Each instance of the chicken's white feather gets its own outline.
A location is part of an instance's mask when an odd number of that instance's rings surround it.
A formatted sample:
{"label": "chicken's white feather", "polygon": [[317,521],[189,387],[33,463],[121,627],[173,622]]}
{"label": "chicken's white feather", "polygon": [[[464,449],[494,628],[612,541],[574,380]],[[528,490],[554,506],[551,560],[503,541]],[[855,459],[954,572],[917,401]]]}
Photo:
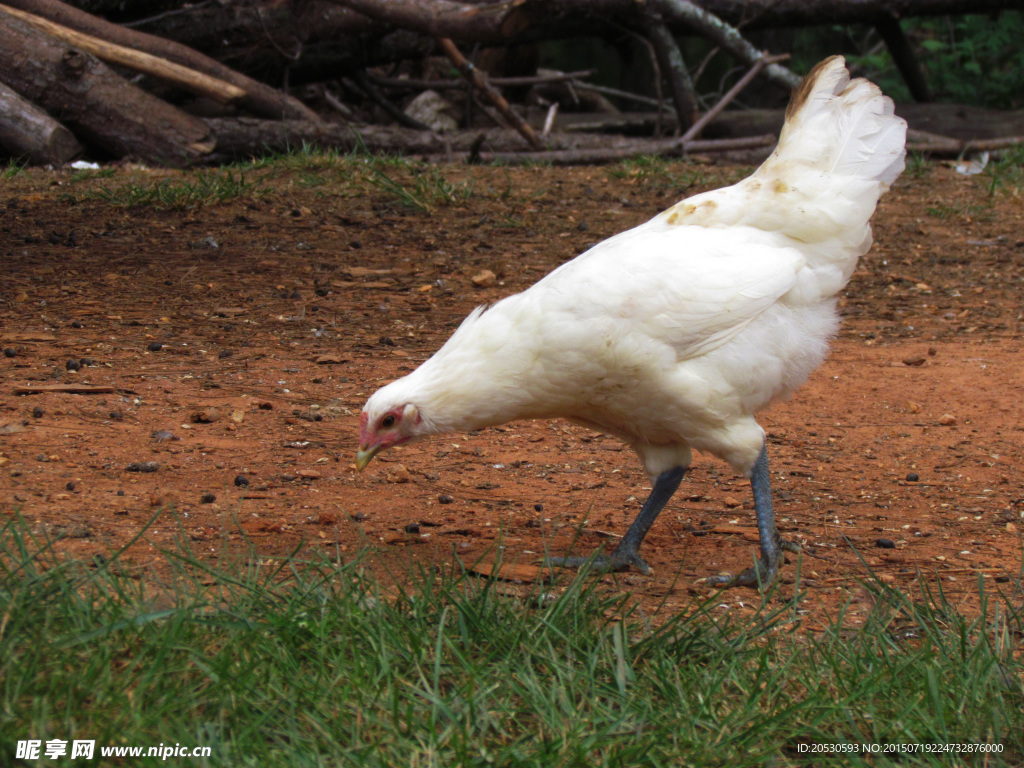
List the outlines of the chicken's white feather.
{"label": "chicken's white feather", "polygon": [[763,442],[763,432],[753,417],[760,408],[797,388],[823,359],[837,325],[834,300],[871,244],[870,219],[879,197],[902,171],[906,125],[893,114],[892,103],[870,82],[850,79],[841,56],[822,62],[795,95],[777,149],[753,175],[735,185],[690,197],[636,228],[610,238],[552,272],[528,290],[473,312],[440,350],[414,372],[376,392],[367,403],[363,417],[372,426],[382,413],[414,403],[419,421],[406,437],[412,439],[443,431],[470,430],[524,418],[567,417],[620,437],[635,448],[652,478],[671,467],[689,464],[691,449],[707,451],[749,474]]}

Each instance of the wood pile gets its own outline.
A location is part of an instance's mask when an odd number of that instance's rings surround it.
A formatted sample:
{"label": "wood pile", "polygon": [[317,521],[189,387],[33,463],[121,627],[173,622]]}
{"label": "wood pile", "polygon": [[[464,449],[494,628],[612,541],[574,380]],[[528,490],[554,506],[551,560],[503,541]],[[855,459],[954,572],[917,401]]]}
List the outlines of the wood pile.
{"label": "wood pile", "polygon": [[[976,12],[1024,6],[1024,0],[838,0],[806,3],[793,0],[490,0],[209,0],[193,3],[93,0],[89,5],[108,19],[57,0],[5,0],[0,6],[0,149],[34,164],[62,164],[82,155],[105,160],[129,159],[168,166],[210,164],[309,144],[343,149],[394,152],[474,162],[500,159],[510,162],[605,162],[639,154],[677,154],[771,147],[774,128],[764,123],[744,135],[712,136],[711,121],[752,82],[771,84],[784,94],[800,79],[784,63],[787,57],[758,50],[744,35],[748,29],[867,20],[878,28],[916,97],[929,96],[920,68],[899,28],[899,15]],[[649,51],[658,98],[617,91],[590,83],[591,71],[563,73],[537,70],[537,44],[543,40],[615,34],[640,39]],[[683,58],[677,37],[697,34],[714,43],[713,55],[728,56],[742,68],[740,81],[712,103],[701,103],[693,84],[708,62],[692,69]],[[651,123],[653,135],[642,138],[613,137],[583,130],[558,130],[568,109],[589,109],[622,126]],[[977,144],[931,130],[912,135],[911,144],[928,151],[955,155]],[[608,98],[620,99],[646,110],[642,118],[619,114]],[[1020,140],[988,136],[984,148],[995,149]]]}

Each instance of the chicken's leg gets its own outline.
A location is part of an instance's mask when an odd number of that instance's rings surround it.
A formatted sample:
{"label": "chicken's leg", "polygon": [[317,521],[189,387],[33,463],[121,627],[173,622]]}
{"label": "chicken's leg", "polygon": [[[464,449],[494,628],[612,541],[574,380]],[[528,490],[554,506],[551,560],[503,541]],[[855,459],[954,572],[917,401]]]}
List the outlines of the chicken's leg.
{"label": "chicken's leg", "polygon": [[767,451],[765,444],[762,449],[752,471],[751,481],[760,540],[761,557],[754,566],[748,568],[736,576],[717,576],[706,578],[705,583],[712,586],[731,587],[736,586],[767,587],[775,578],[783,558],[782,551],[800,552],[799,546],[783,540],[776,526],[772,502]]}
{"label": "chicken's leg", "polygon": [[651,493],[633,522],[615,549],[608,555],[600,555],[591,558],[579,557],[554,557],[545,559],[546,564],[559,567],[578,568],[588,563],[599,570],[623,570],[632,566],[644,573],[648,573],[652,570],[639,555],[639,548],[648,531],[661,511],[678,488],[686,472],[686,467],[676,467],[662,473],[656,480]]}

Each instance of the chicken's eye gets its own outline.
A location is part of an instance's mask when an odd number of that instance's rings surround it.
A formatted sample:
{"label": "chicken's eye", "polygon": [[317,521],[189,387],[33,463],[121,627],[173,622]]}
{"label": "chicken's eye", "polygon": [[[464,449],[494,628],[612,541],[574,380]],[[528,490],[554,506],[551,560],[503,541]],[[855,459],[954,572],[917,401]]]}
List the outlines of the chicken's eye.
{"label": "chicken's eye", "polygon": [[388,429],[394,426],[396,422],[396,417],[392,414],[386,414],[381,420],[380,424],[381,428]]}

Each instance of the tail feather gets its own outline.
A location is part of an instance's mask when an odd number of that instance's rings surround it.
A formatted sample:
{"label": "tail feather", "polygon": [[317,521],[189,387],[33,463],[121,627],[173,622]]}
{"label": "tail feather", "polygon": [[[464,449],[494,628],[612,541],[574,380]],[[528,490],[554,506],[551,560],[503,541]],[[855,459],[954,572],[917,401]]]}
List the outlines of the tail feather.
{"label": "tail feather", "polygon": [[906,122],[894,114],[894,104],[873,84],[863,79],[851,80],[842,56],[834,56],[818,64],[796,89],[787,110],[787,118],[774,152],[752,176],[733,186],[696,195],[673,206],[651,221],[650,226],[692,225],[716,228],[746,226],[781,236],[805,255],[808,269],[790,298],[808,302],[831,296],[843,287],[872,241],[869,221],[880,197],[904,170]]}
{"label": "tail feather", "polygon": [[885,192],[903,170],[906,123],[894,115],[894,104],[872,83],[860,78],[851,80],[842,56],[833,56],[818,64],[806,77],[794,93],[787,110],[787,118],[776,150],[761,170],[768,174],[779,165],[800,167],[826,172],[841,184],[844,177],[878,182],[878,196]]}

